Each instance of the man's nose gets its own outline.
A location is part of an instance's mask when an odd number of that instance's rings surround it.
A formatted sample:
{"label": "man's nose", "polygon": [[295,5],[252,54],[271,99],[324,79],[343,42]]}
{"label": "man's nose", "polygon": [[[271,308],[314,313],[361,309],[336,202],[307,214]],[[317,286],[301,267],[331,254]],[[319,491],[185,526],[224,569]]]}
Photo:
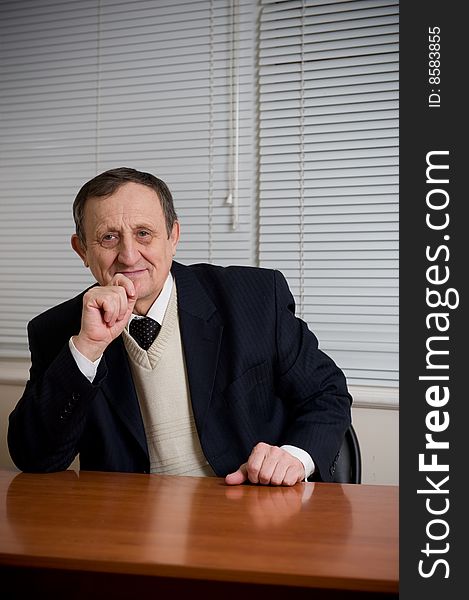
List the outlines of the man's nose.
{"label": "man's nose", "polygon": [[123,264],[128,265],[132,265],[136,263],[139,259],[140,255],[137,242],[132,236],[123,236],[120,241],[119,246],[118,261]]}

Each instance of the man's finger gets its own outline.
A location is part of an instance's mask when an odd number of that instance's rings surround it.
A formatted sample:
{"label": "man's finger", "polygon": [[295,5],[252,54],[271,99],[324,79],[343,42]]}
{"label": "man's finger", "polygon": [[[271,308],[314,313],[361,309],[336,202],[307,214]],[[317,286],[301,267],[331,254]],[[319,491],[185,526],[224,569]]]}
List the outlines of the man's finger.
{"label": "man's finger", "polygon": [[239,467],[237,471],[229,474],[225,477],[225,483],[228,485],[239,485],[245,482],[248,478],[247,474],[246,463],[245,463]]}
{"label": "man's finger", "polygon": [[135,285],[134,285],[133,281],[121,273],[117,273],[112,279],[110,285],[115,286],[119,286],[123,287],[126,291],[128,297],[133,299],[136,295]]}

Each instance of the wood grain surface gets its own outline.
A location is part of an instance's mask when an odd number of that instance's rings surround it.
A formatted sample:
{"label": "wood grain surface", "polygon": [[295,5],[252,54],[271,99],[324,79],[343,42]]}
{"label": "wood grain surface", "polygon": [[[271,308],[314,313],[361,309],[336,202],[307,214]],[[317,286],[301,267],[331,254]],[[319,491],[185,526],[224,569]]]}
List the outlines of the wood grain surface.
{"label": "wood grain surface", "polygon": [[223,479],[113,473],[81,472],[70,470],[51,474],[29,474],[0,470],[0,565],[5,573],[22,573],[25,567],[32,572],[58,572],[133,575],[170,580],[226,582],[360,593],[384,594],[398,594],[398,486],[304,483],[290,488],[247,485],[231,487],[225,485]]}

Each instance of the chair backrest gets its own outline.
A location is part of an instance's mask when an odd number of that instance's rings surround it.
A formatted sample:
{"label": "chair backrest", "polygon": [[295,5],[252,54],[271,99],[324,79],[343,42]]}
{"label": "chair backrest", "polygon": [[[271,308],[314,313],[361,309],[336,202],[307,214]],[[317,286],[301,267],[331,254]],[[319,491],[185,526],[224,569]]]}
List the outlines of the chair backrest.
{"label": "chair backrest", "polygon": [[359,441],[356,432],[351,424],[345,435],[344,441],[342,445],[334,474],[333,481],[336,483],[361,483],[361,455]]}

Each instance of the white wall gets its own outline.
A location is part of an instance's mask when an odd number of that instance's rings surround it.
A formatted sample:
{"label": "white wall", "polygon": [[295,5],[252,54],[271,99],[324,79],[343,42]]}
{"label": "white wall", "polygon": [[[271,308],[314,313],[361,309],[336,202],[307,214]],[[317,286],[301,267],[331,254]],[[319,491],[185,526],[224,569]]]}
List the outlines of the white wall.
{"label": "white wall", "polygon": [[15,467],[8,453],[6,438],[8,422],[8,416],[21,395],[23,387],[19,385],[4,384],[0,384],[0,468],[15,468]]}
{"label": "white wall", "polygon": [[359,439],[362,455],[362,482],[368,484],[378,484],[399,485],[399,409],[381,409],[357,407],[352,410],[353,423]]}

